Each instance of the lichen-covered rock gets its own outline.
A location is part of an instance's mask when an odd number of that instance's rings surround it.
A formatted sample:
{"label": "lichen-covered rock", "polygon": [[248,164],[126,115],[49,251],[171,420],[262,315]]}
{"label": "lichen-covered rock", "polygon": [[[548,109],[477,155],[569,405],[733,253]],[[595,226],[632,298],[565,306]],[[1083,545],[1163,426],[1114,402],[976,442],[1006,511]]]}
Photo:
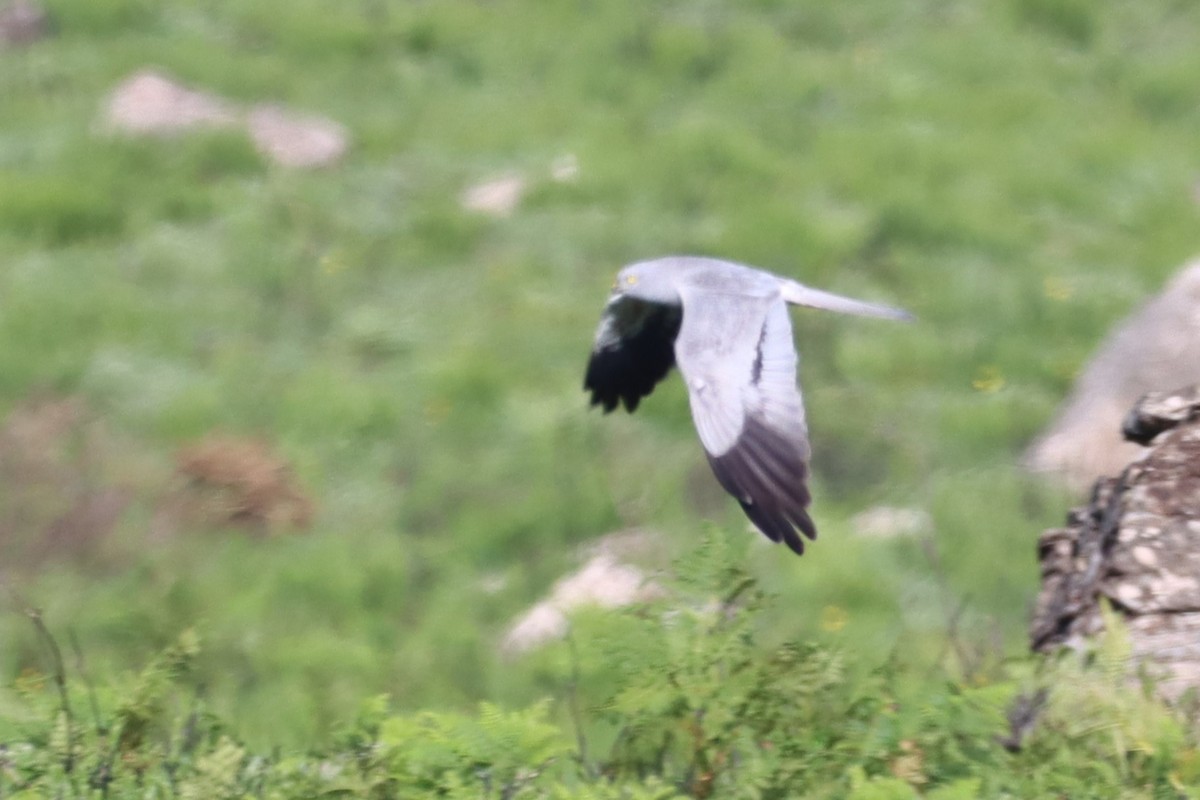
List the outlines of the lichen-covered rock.
{"label": "lichen-covered rock", "polygon": [[1066,527],[1046,531],[1038,541],[1043,582],[1031,628],[1032,648],[1041,651],[1079,644],[1104,628],[1101,606],[1106,601],[1127,620],[1134,656],[1160,680],[1160,688],[1170,697],[1191,686],[1200,687],[1200,386],[1172,392],[1153,393],[1141,399],[1125,420],[1125,436],[1150,444],[1150,449],[1116,476],[1096,481],[1089,504],[1070,511]]}
{"label": "lichen-covered rock", "polygon": [[1200,384],[1192,387],[1174,392],[1153,393],[1144,397],[1128,414],[1122,424],[1122,432],[1125,438],[1143,445],[1148,445],[1159,433],[1196,418],[1200,411]]}

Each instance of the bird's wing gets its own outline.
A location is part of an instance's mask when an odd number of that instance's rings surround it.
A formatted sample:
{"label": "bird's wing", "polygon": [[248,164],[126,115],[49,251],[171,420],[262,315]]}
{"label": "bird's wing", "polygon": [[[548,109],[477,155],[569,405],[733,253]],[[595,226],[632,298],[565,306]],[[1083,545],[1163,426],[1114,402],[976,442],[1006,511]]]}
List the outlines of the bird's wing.
{"label": "bird's wing", "polygon": [[803,553],[803,542],[797,531],[815,539],[817,531],[807,511],[810,497],[806,484],[809,449],[802,400],[796,384],[796,356],[786,304],[780,297],[749,297],[695,291],[683,293],[683,321],[675,345],[676,360],[687,385],[693,419],[713,471],[723,487],[736,498],[755,525],[772,540],[785,542],[794,552]]}
{"label": "bird's wing", "polygon": [[591,405],[602,405],[606,413],[612,411],[622,401],[629,412],[636,410],[641,398],[651,393],[655,385],[666,376],[675,362],[673,346],[680,327],[681,311],[679,307],[651,303],[616,294],[606,305],[597,333],[585,375],[584,390],[592,392]]}

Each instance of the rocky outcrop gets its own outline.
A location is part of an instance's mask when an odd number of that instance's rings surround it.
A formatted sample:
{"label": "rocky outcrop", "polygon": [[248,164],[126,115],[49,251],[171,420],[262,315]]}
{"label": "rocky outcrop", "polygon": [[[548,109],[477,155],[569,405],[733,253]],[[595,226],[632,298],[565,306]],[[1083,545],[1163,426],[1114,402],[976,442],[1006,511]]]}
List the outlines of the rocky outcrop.
{"label": "rocky outcrop", "polygon": [[155,70],[147,69],[135,73],[115,88],[108,99],[102,124],[107,131],[140,136],[173,136],[200,129],[227,128],[244,128],[259,152],[281,167],[311,169],[332,166],[344,157],[349,146],[349,134],[343,126],[328,118],[303,113],[271,103],[262,103],[245,110],[232,101],[212,93],[191,88]]}
{"label": "rocky outcrop", "polygon": [[1142,395],[1200,381],[1200,260],[1184,266],[1159,295],[1149,300],[1111,333],[1083,370],[1071,394],[1058,411],[1054,420],[1025,453],[1024,462],[1030,470],[1062,474],[1072,486],[1083,489],[1101,475],[1114,475],[1141,452],[1136,444],[1122,440],[1118,434],[1121,417]]}
{"label": "rocky outcrop", "polygon": [[1103,629],[1102,604],[1107,603],[1126,620],[1135,659],[1154,677],[1165,696],[1176,696],[1189,687],[1200,687],[1200,386],[1144,396],[1124,420],[1124,438],[1150,447],[1117,476],[1097,479],[1087,505],[1071,510],[1066,527],[1046,531],[1038,542],[1043,581],[1031,628],[1032,649],[1045,652],[1061,646],[1076,646]]}

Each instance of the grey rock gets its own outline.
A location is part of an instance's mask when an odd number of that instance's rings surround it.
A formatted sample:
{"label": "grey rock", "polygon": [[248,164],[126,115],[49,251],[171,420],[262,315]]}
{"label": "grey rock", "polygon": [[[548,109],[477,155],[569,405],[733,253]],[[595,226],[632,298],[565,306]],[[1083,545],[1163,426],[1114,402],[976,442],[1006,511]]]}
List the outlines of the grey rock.
{"label": "grey rock", "polygon": [[1031,644],[1035,651],[1050,651],[1062,646],[1078,646],[1105,628],[1101,607],[1106,602],[1126,620],[1135,659],[1160,680],[1159,687],[1168,696],[1176,696],[1188,687],[1200,687],[1200,386],[1145,396],[1129,414],[1126,425],[1151,448],[1117,475],[1096,480],[1088,503],[1069,512],[1066,527],[1047,530],[1039,539],[1042,584],[1031,627]]}
{"label": "grey rock", "polygon": [[640,560],[657,559],[661,544],[653,533],[638,528],[604,536],[583,552],[587,560],[580,568],[557,581],[548,597],[537,603],[512,622],[505,634],[501,645],[502,653],[513,656],[533,650],[542,645],[565,636],[570,628],[569,615],[580,607],[618,608],[655,599],[663,594],[663,589],[647,569],[632,562]]}
{"label": "grey rock", "polygon": [[1200,385],[1188,389],[1164,393],[1151,393],[1142,398],[1126,417],[1122,425],[1122,432],[1125,438],[1143,445],[1148,445],[1159,433],[1196,418],[1200,403]]}
{"label": "grey rock", "polygon": [[349,146],[349,139],[346,129],[336,122],[324,117],[302,114],[276,105],[264,104],[253,108],[248,116],[249,133],[259,151],[281,166],[296,168],[318,168],[333,165],[343,158]]}
{"label": "grey rock", "polygon": [[335,164],[344,156],[349,146],[349,135],[343,126],[328,118],[305,114],[274,104],[255,105],[248,113],[230,100],[211,93],[190,88],[155,70],[145,69],[134,74],[113,90],[106,105],[103,124],[107,130],[130,135],[172,136],[199,129],[244,127],[260,153],[281,166],[292,168],[318,168]]}
{"label": "grey rock", "polygon": [[229,101],[212,94],[191,89],[155,70],[148,69],[137,72],[117,86],[110,95],[105,112],[105,124],[108,129],[118,132],[137,135],[171,135],[198,128],[228,127],[237,124],[239,118],[236,108]]}
{"label": "grey rock", "polygon": [[466,210],[500,218],[510,216],[521,201],[527,189],[527,179],[517,174],[508,174],[473,185],[464,191],[460,198],[460,206]]}
{"label": "grey rock", "polygon": [[1024,465],[1033,471],[1060,473],[1072,485],[1082,489],[1100,476],[1115,474],[1140,453],[1139,440],[1124,441],[1117,435],[1122,418],[1131,405],[1148,392],[1171,390],[1178,386],[1200,382],[1200,260],[1185,266],[1158,296],[1150,300],[1112,332],[1083,371],[1072,392],[1046,430],[1034,442],[1024,456]]}

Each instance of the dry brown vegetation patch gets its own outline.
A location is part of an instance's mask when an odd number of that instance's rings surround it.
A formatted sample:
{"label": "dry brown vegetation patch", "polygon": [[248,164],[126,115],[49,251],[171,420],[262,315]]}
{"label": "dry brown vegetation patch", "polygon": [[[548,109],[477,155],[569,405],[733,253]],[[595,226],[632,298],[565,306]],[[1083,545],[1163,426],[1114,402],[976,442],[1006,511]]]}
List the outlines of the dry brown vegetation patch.
{"label": "dry brown vegetation patch", "polygon": [[[94,566],[119,566],[129,559],[113,534],[124,524],[132,535],[124,543],[145,542],[145,536],[174,536],[197,530],[236,526],[264,535],[309,526],[315,506],[288,463],[261,440],[212,434],[177,451],[173,470],[160,455],[133,441],[121,438],[77,396],[35,395],[17,404],[0,422],[0,571],[36,570],[48,562],[70,560]],[[136,507],[154,510],[148,531],[137,529]]]}
{"label": "dry brown vegetation patch", "polygon": [[261,440],[214,434],[178,450],[175,469],[182,482],[168,497],[163,512],[177,523],[207,526],[242,525],[261,533],[273,534],[287,528],[301,529],[309,526],[314,510],[314,503],[295,477],[289,464]]}

